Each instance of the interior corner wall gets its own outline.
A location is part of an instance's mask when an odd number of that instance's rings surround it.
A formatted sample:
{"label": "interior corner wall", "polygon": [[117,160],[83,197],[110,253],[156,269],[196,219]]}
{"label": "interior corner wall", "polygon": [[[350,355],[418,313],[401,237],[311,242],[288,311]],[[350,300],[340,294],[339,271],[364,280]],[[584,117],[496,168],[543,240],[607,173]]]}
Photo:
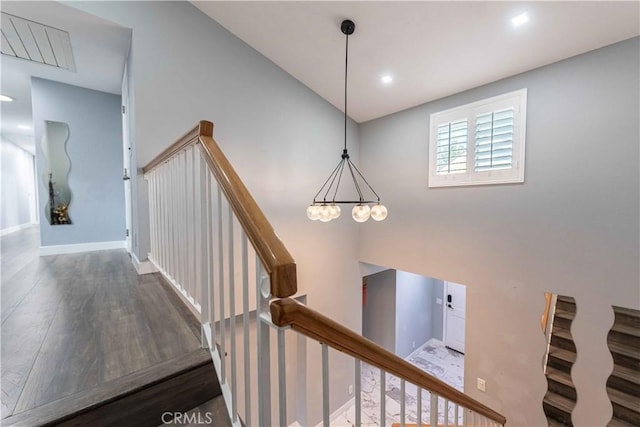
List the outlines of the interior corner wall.
{"label": "interior corner wall", "polygon": [[432,326],[432,309],[433,287],[432,279],[415,274],[397,270],[396,274],[395,325],[395,349],[394,353],[403,359],[407,357],[423,344],[433,337]]}
{"label": "interior corner wall", "polygon": [[390,352],[395,353],[396,345],[396,271],[391,269],[366,276],[366,300],[362,311],[363,315],[362,326],[362,335],[368,339],[383,347]]}
{"label": "interior corner wall", "polygon": [[[125,241],[124,191],[122,181],[122,126],[120,106],[120,96],[32,77],[32,106],[36,144],[36,162],[39,199],[41,246],[49,246],[104,242]],[[71,165],[68,178],[71,195],[69,214],[72,224],[51,226],[42,213],[48,198],[48,190],[44,174],[44,157],[41,142],[45,127],[45,121],[65,122],[69,127],[69,136],[66,146]]]}
{"label": "interior corner wall", "polygon": [[[383,196],[390,212],[385,222],[362,226],[360,237],[360,261],[388,266],[467,285],[465,393],[507,416],[508,425],[547,425],[541,403],[548,387],[541,366],[546,347],[539,320],[545,306],[544,290],[574,296],[578,311],[571,330],[579,353],[571,374],[579,397],[573,413],[574,425],[606,425],[612,415],[605,384],[614,364],[605,342],[613,320],[612,304],[640,309],[640,260],[639,97],[640,41],[638,37],[360,125],[361,161],[373,187]],[[429,114],[522,88],[528,89],[525,182],[520,184],[446,188],[427,188]],[[486,378],[486,393],[478,391],[475,386],[476,377]]]}
{"label": "interior corner wall", "polygon": [[[143,261],[149,251],[146,182],[142,180],[140,168],[201,120],[214,121],[214,137],[297,262],[299,294],[307,294],[307,304],[357,332],[361,330],[361,279],[357,258],[358,228],[345,212],[338,220],[327,223],[311,222],[306,217],[305,208],[340,158],[343,138],[343,113],[187,2],[129,2],[63,2],[69,5],[132,29],[132,44],[135,111],[135,145],[138,189],[134,203],[137,214],[137,254]],[[331,407],[333,411],[349,400],[348,386],[353,384],[354,366],[352,359],[331,352]],[[308,423],[315,425],[321,418],[321,390],[310,383],[307,391]],[[357,163],[359,156],[358,125],[348,121],[349,154]],[[320,351],[308,344],[308,372],[320,372]],[[291,389],[291,402],[295,401],[295,389]]]}
{"label": "interior corner wall", "polygon": [[1,143],[1,170],[0,231],[7,231],[31,224],[32,220],[31,210],[35,197],[34,168],[33,155],[14,144],[2,138]]}

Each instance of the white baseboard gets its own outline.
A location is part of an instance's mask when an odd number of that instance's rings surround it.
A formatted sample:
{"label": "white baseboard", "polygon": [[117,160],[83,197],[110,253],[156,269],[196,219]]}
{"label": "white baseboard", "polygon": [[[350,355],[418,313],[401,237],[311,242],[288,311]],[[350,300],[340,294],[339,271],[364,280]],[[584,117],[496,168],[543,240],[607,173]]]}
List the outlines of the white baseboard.
{"label": "white baseboard", "polygon": [[95,242],[77,244],[61,245],[41,246],[39,250],[40,256],[44,256],[66,254],[95,251],[105,250],[122,249],[126,248],[126,241],[121,241]]}
{"label": "white baseboard", "polygon": [[140,275],[153,273],[158,271],[153,263],[149,261],[149,259],[141,262],[137,257],[134,252],[131,252],[132,262],[138,274]]}
{"label": "white baseboard", "polygon": [[7,229],[0,230],[0,236],[5,236],[24,229],[31,227],[33,224],[29,223],[19,225],[15,226],[6,228]]}

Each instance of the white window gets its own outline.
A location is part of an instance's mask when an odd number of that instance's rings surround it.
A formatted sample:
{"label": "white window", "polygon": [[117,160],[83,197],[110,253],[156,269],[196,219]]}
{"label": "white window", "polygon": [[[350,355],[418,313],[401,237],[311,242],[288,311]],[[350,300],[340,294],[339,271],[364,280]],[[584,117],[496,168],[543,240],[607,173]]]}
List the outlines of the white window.
{"label": "white window", "polygon": [[429,163],[429,187],[516,183],[524,181],[525,130],[526,118],[526,88],[517,91],[476,102],[452,109],[432,114],[430,118]]}

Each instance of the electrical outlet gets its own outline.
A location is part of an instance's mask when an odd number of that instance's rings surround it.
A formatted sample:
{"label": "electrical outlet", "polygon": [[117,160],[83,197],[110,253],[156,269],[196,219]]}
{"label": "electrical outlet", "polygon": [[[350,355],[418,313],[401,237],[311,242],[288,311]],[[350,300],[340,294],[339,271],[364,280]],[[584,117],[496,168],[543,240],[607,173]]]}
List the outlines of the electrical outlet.
{"label": "electrical outlet", "polygon": [[486,390],[486,381],[483,379],[478,377],[477,380],[477,389],[483,392],[487,391]]}
{"label": "electrical outlet", "polygon": [[351,395],[353,394],[353,385],[349,385],[348,388],[348,394]]}
{"label": "electrical outlet", "polygon": [[436,298],[436,304],[438,305],[442,305],[442,301],[443,302],[441,298]]}
{"label": "electrical outlet", "polygon": [[412,341],[412,348],[415,349],[416,348],[416,344],[415,341]]}

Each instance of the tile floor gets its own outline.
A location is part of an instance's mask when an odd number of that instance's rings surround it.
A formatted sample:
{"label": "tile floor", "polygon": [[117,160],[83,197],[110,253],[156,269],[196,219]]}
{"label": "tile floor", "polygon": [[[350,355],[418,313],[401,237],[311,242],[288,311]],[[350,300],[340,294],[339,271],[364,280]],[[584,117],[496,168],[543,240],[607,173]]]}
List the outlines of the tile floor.
{"label": "tile floor", "polygon": [[[461,391],[464,383],[464,355],[446,348],[440,341],[434,339],[429,341],[420,349],[409,356],[407,360],[439,379]],[[381,394],[380,370],[363,363],[362,368],[362,403],[361,426],[366,427],[381,426],[380,401]],[[385,388],[386,416],[384,426],[391,426],[391,424],[400,422],[401,414],[400,398],[401,394],[401,381],[396,377],[387,373]],[[407,384],[405,391],[405,423],[417,423],[417,391],[414,385]],[[355,403],[342,413],[334,414],[331,426],[355,426]],[[428,423],[430,419],[430,396],[428,392],[422,391],[422,423]],[[439,423],[444,423],[444,399],[439,399],[438,405]],[[452,422],[455,417],[455,409],[450,404],[448,410],[449,414],[448,421]],[[461,424],[462,418],[462,410],[460,410],[458,416]]]}

